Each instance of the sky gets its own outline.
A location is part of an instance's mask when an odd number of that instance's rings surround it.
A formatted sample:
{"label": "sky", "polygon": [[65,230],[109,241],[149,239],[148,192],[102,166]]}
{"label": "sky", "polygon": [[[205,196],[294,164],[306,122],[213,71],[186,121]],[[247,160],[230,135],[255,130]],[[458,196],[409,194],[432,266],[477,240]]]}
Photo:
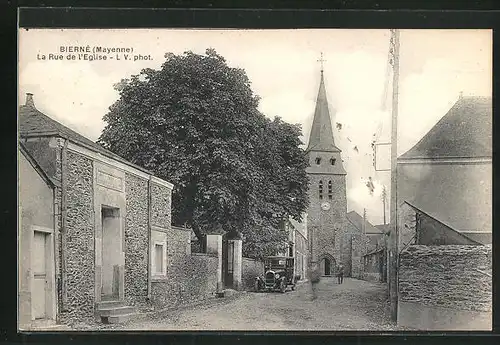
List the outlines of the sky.
{"label": "sky", "polygon": [[[365,208],[368,221],[374,224],[383,224],[384,212],[381,194],[384,185],[390,198],[390,172],[374,170],[372,140],[382,143],[390,143],[392,75],[387,70],[390,30],[319,29],[301,30],[240,30],[142,29],[99,30],[89,29],[19,29],[19,103],[24,104],[26,91],[33,93],[36,107],[45,114],[93,140],[97,140],[105,124],[102,118],[119,96],[112,86],[122,79],[139,73],[144,68],[158,69],[164,61],[164,53],[180,54],[187,51],[203,54],[207,48],[213,48],[226,59],[229,66],[243,68],[249,77],[253,91],[260,97],[260,110],[268,117],[278,116],[287,122],[301,124],[303,131],[302,141],[307,145],[320,79],[320,53],[323,52],[325,81],[336,145],[341,149],[347,176],[348,211],[355,211],[362,215]],[[492,96],[492,30],[426,30],[400,30],[400,63],[398,125],[398,155],[407,151],[440,120],[457,100],[461,92],[465,95]],[[60,46],[123,48],[133,48],[131,55],[147,56],[151,59],[126,60],[108,59],[116,53],[109,54],[107,60],[66,60],[68,52],[60,53]],[[389,168],[389,146],[381,146],[376,160],[381,169]],[[376,187],[371,194],[365,183],[371,178]],[[63,60],[49,59],[49,54],[63,55]],[[387,202],[385,220],[390,221]]]}

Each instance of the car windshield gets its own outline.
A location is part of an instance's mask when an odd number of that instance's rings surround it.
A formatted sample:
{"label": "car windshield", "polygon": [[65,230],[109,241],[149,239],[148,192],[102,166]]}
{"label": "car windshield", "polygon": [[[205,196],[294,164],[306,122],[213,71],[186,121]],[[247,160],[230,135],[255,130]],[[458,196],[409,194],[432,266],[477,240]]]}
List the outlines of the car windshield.
{"label": "car windshield", "polygon": [[270,259],[266,260],[266,266],[277,267],[285,267],[286,263],[286,260],[284,259]]}

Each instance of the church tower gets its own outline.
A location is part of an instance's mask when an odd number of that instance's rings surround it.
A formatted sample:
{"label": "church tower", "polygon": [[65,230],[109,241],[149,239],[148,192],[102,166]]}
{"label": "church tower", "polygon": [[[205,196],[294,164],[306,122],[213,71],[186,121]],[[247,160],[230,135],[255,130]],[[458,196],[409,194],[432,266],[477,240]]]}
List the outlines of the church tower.
{"label": "church tower", "polygon": [[341,156],[341,150],[335,145],[330,114],[327,97],[322,66],[319,90],[307,150],[309,165],[306,171],[309,178],[308,236],[310,243],[311,263],[319,263],[322,275],[333,275],[337,264],[350,262],[350,258],[344,258],[341,254],[343,245],[351,245],[342,243],[343,234],[346,224],[347,203],[346,192],[346,172],[343,167]]}

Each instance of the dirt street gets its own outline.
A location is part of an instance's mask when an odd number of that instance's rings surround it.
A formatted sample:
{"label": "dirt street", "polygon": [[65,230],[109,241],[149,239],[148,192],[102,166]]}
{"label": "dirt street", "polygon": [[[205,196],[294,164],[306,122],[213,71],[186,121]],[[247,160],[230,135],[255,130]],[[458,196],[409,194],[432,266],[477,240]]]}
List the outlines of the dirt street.
{"label": "dirt street", "polygon": [[130,330],[249,330],[385,330],[394,330],[398,329],[390,320],[385,285],[347,278],[342,285],[338,285],[335,278],[323,278],[318,285],[318,298],[311,302],[310,286],[307,282],[299,285],[295,291],[289,291],[285,293],[257,293],[251,292],[243,293],[236,297],[216,299],[204,304],[173,310],[164,311],[143,316],[119,328]]}

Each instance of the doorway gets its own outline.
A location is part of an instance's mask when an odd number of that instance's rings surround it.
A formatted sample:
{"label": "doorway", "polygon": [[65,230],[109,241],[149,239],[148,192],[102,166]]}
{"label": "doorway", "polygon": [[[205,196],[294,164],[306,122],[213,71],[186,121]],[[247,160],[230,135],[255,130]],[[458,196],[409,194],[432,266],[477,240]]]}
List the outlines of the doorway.
{"label": "doorway", "polygon": [[102,277],[101,300],[119,300],[120,276],[120,272],[119,267],[121,259],[121,232],[120,209],[111,207],[101,206],[102,237]]}
{"label": "doorway", "polygon": [[35,227],[41,231],[33,230],[33,236],[31,262],[32,275],[31,298],[31,320],[54,319],[53,292],[54,279],[53,272],[53,255],[52,236],[51,229],[46,229],[39,227]]}
{"label": "doorway", "polygon": [[324,261],[325,261],[324,264],[324,274],[325,276],[329,276],[331,273],[330,266],[331,264],[329,259],[327,258],[325,258]]}
{"label": "doorway", "polygon": [[329,254],[328,253],[323,255],[320,258],[320,271],[322,275],[326,276],[330,276],[332,275],[334,271],[336,266],[336,262],[334,258]]}
{"label": "doorway", "polygon": [[234,260],[234,242],[224,238],[223,241],[223,246],[222,250],[223,254],[222,272],[223,280],[224,287],[229,288],[233,288],[233,282]]}

